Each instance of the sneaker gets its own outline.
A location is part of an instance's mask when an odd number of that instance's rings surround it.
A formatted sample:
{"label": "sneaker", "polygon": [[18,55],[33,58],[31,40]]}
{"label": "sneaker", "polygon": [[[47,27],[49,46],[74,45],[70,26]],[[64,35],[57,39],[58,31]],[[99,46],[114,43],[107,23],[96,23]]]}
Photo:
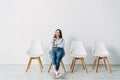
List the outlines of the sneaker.
{"label": "sneaker", "polygon": [[57,76],[61,73],[58,71],[55,73],[56,75]]}

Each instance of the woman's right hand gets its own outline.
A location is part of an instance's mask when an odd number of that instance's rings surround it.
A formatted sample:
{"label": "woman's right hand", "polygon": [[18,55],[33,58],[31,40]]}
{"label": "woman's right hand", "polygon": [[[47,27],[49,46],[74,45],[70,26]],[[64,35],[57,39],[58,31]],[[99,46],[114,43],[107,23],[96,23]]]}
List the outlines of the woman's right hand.
{"label": "woman's right hand", "polygon": [[57,45],[53,45],[53,47],[57,47]]}

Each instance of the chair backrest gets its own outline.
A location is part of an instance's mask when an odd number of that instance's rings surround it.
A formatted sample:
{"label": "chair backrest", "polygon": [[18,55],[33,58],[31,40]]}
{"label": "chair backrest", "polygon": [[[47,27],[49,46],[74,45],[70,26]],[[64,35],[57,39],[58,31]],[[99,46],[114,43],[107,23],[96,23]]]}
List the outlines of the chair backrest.
{"label": "chair backrest", "polygon": [[37,40],[32,40],[30,47],[28,51],[28,54],[38,55],[42,55],[43,53],[42,44],[41,46],[41,41]]}
{"label": "chair backrest", "polygon": [[85,49],[84,45],[82,41],[72,41],[71,48],[71,54],[74,54],[78,56],[83,56],[83,57],[87,56],[87,53]]}
{"label": "chair backrest", "polygon": [[99,56],[108,56],[109,54],[109,53],[103,42],[95,42],[93,48],[93,54],[95,54]]}

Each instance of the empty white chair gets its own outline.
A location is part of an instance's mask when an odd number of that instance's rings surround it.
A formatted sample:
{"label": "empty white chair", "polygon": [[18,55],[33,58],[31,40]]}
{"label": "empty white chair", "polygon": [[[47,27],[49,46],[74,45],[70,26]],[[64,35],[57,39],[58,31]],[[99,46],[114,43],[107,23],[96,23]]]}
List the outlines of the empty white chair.
{"label": "empty white chair", "polygon": [[26,73],[30,67],[32,59],[33,60],[34,59],[38,60],[40,67],[41,72],[42,71],[43,65],[41,61],[40,55],[41,57],[43,55],[43,51],[42,47],[41,42],[37,40],[33,40],[31,43],[30,47],[27,53],[30,57],[29,62],[27,66]]}
{"label": "empty white chair", "polygon": [[85,57],[87,56],[87,53],[84,46],[82,41],[72,41],[70,52],[71,52],[71,56],[73,57],[72,62],[70,67],[71,71],[72,72],[73,72],[76,60],[80,60],[82,64],[84,71],[85,69],[87,73],[87,70],[84,58]]}
{"label": "empty white chair", "polygon": [[96,57],[94,61],[93,68],[92,66],[93,70],[95,65],[96,65],[96,73],[98,70],[99,61],[101,58],[104,62],[105,70],[106,68],[106,63],[108,66],[108,68],[111,73],[111,68],[109,63],[108,60],[107,56],[109,56],[109,53],[103,42],[95,42],[93,46],[93,47],[92,51],[94,56]]}

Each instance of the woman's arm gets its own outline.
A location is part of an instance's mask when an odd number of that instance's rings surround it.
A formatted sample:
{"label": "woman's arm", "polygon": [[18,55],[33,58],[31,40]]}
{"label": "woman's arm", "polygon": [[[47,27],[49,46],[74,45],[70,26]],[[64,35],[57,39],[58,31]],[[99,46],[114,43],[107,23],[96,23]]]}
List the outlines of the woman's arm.
{"label": "woman's arm", "polygon": [[62,39],[60,43],[61,44],[57,44],[57,47],[64,48],[64,46],[65,42],[63,38]]}

